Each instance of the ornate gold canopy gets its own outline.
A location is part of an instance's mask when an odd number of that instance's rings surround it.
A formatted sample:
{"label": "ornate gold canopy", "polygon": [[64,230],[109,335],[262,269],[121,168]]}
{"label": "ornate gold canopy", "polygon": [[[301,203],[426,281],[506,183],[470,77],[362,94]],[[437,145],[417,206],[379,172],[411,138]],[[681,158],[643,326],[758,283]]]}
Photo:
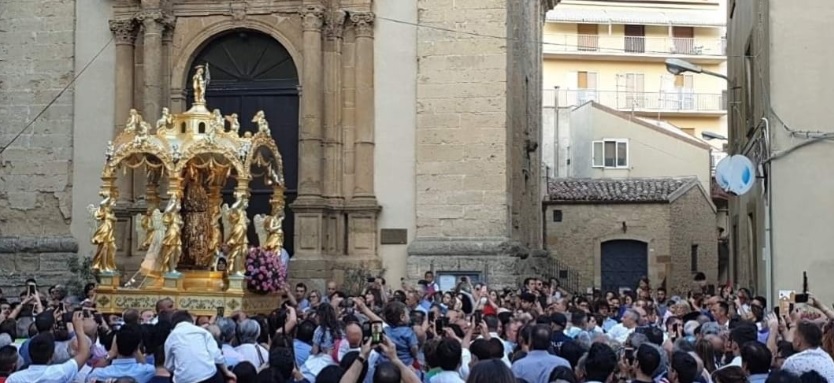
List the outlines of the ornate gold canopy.
{"label": "ornate gold canopy", "polygon": [[[124,130],[107,146],[105,166],[102,172],[101,202],[98,206],[90,205],[89,210],[96,222],[92,242],[97,246],[92,267],[101,273],[112,273],[115,269],[115,215],[113,211],[119,192],[117,179],[120,169],[146,172],[145,197],[147,211],[136,218],[141,223],[140,234],[144,234],[140,247],[148,252],[141,270],[146,274],[177,273],[177,267],[204,270],[217,262],[217,257],[226,259],[230,275],[242,276],[244,259],[248,250],[247,230],[250,224],[246,209],[250,195],[250,181],[259,177],[273,189],[270,214],[254,216],[261,247],[279,253],[283,244],[284,193],[283,164],[263,111],[258,112],[251,121],[258,128],[253,132],[242,132],[237,114],[223,116],[218,109],[208,110],[205,103],[203,68],[199,66],[194,77],[194,104],[186,113],[172,115],[166,107],[153,128],[136,110],[131,110]],[[223,204],[222,189],[234,179],[234,203],[230,206]],[[168,196],[166,206],[161,208],[160,186]]]}

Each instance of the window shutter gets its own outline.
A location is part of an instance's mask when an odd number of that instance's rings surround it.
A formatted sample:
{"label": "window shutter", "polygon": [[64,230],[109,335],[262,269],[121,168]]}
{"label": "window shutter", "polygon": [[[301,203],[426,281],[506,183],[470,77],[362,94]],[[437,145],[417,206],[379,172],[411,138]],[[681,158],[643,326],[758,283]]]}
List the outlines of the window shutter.
{"label": "window shutter", "polygon": [[588,89],[595,90],[597,89],[597,72],[587,72],[587,77]]}
{"label": "window shutter", "polygon": [[604,167],[604,141],[592,141],[592,167]]}

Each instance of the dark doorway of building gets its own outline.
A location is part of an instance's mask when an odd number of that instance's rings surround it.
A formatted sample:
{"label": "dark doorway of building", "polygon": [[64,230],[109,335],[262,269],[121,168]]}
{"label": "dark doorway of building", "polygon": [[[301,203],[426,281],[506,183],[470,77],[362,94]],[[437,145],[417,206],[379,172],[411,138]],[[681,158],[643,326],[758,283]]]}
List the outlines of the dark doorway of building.
{"label": "dark doorway of building", "polygon": [[[238,114],[241,125],[241,135],[247,131],[256,132],[256,126],[251,121],[257,111],[263,110],[268,120],[271,133],[282,155],[286,188],[285,198],[288,206],[294,201],[297,195],[298,171],[298,126],[299,116],[298,71],[287,49],[272,37],[256,31],[246,30],[235,30],[218,35],[205,45],[192,62],[191,66],[209,64],[210,80],[206,90],[206,102],[209,109],[220,109],[223,115]],[[251,182],[251,195],[248,211],[251,220],[255,215],[270,213],[269,201],[272,189],[266,186],[261,178]],[[283,226],[286,250],[293,255],[294,218],[291,209],[287,207]],[[232,192],[236,182],[230,181],[223,190],[225,203],[233,203]],[[250,224],[249,237],[250,244],[255,245],[259,242],[254,228]],[[189,80],[187,91],[187,102],[190,107],[193,100],[193,91]],[[193,67],[187,78],[192,78]]]}
{"label": "dark doorway of building", "polygon": [[620,291],[621,288],[626,288],[633,291],[636,287],[640,278],[648,275],[648,247],[645,242],[630,240],[614,240],[602,243],[601,250],[601,275],[603,291]]}

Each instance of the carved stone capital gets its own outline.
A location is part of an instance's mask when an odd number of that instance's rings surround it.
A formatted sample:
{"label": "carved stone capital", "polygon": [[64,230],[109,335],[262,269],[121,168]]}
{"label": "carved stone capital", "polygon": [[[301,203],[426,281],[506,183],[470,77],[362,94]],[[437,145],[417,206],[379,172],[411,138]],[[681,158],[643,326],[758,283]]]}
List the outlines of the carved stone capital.
{"label": "carved stone capital", "polygon": [[135,21],[131,19],[122,19],[118,20],[109,20],[109,27],[115,38],[116,45],[131,45],[134,43],[136,36],[137,26]]}
{"label": "carved stone capital", "polygon": [[142,23],[143,29],[145,33],[161,33],[163,28],[164,14],[161,10],[157,9],[149,9],[141,12],[137,15],[136,19]]}
{"label": "carved stone capital", "polygon": [[247,3],[230,3],[230,9],[229,13],[233,20],[238,21],[243,21],[246,17],[248,13]]}
{"label": "carved stone capital", "polygon": [[343,34],[347,17],[347,12],[340,10],[336,10],[338,11],[328,12],[325,17],[325,25],[324,29],[326,37],[330,40],[339,39],[343,38]]}
{"label": "carved stone capital", "polygon": [[173,40],[173,36],[176,24],[176,17],[171,15],[164,15],[161,23],[163,27],[162,36],[163,41],[169,42]]}
{"label": "carved stone capital", "polygon": [[351,14],[350,18],[355,27],[356,35],[358,37],[373,37],[373,25],[375,18],[374,13],[370,12],[357,12]]}
{"label": "carved stone capital", "polygon": [[302,8],[299,12],[302,18],[302,25],[304,31],[315,31],[320,32],[322,27],[324,23],[324,7],[316,5],[309,5]]}

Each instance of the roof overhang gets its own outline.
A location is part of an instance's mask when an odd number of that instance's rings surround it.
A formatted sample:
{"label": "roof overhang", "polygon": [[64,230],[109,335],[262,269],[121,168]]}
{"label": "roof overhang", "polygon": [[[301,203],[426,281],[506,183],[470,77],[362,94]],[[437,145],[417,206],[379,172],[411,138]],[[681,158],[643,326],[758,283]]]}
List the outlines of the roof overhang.
{"label": "roof overhang", "polygon": [[558,6],[547,12],[546,21],[553,22],[587,24],[623,24],[669,26],[714,27],[726,27],[726,21],[721,13],[713,10],[661,10],[626,8],[610,8],[602,9],[598,8],[578,7]]}

